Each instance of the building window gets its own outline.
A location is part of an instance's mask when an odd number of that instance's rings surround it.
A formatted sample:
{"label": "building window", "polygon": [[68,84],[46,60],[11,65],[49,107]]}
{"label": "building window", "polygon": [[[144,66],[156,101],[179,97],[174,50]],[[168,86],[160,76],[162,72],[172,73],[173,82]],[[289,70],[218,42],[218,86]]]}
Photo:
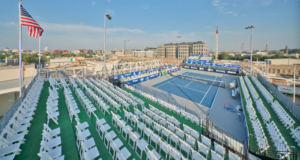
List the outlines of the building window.
{"label": "building window", "polygon": [[279,74],[280,73],[280,69],[277,69],[277,73]]}
{"label": "building window", "polygon": [[285,69],[283,69],[283,73],[285,73]]}
{"label": "building window", "polygon": [[290,69],[288,69],[288,74],[290,74]]}
{"label": "building window", "polygon": [[271,69],[269,69],[269,73],[271,73]]}
{"label": "building window", "polygon": [[275,73],[275,69],[273,69],[273,73]]}

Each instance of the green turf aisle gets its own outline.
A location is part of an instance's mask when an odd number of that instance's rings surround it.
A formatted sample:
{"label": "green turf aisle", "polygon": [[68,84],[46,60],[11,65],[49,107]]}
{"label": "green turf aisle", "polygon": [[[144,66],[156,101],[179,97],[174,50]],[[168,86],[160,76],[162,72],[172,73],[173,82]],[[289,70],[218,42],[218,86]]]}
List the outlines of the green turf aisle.
{"label": "green turf aisle", "polygon": [[[89,126],[88,128],[91,134],[92,135],[87,138],[93,137],[98,150],[100,154],[100,158],[102,158],[104,160],[112,160],[112,158],[105,146],[96,129],[95,124],[89,118],[87,114],[81,104],[80,101],[76,95],[74,90],[73,90],[71,86],[70,88],[72,91],[72,93],[80,111],[80,113],[78,115],[81,122],[81,123],[86,122],[90,125]],[[74,127],[75,129],[76,122],[74,118],[73,117]]]}
{"label": "green turf aisle", "polygon": [[[251,134],[250,137],[250,148],[248,148],[252,150],[253,151],[257,151],[257,154],[260,154],[259,149],[257,145],[257,142],[255,136],[253,127],[249,117],[249,114],[246,109],[246,102],[244,98],[243,92],[240,86],[240,90],[242,94],[242,97],[245,109],[244,107],[244,109],[247,114],[247,119],[249,134]],[[250,97],[252,101],[252,105],[256,113],[256,115],[261,124],[266,137],[267,137],[268,140],[267,140],[270,147],[269,146],[268,150],[275,150],[274,143],[272,142],[267,130],[266,125],[263,120],[256,106],[256,102],[255,101],[252,97],[250,92],[249,92],[250,90],[245,82],[244,82],[249,93]],[[266,155],[265,151],[263,154],[264,155]],[[251,125],[251,129],[250,127]]]}
{"label": "green turf aisle", "polygon": [[54,129],[58,127],[60,127],[60,129],[61,133],[60,133],[62,144],[61,143],[62,151],[62,155],[64,155],[66,160],[78,160],[80,159],[78,149],[77,151],[76,142],[76,134],[75,127],[73,127],[68,115],[68,110],[65,101],[64,92],[63,94],[63,89],[58,89],[60,90],[57,90],[59,94],[59,100],[58,104],[59,108],[59,121],[58,119],[59,125],[55,124],[51,119],[49,124],[50,126],[50,128]]}
{"label": "green turf aisle", "polygon": [[[127,159],[133,159],[140,160],[140,159],[133,149],[123,137],[117,130],[112,123],[112,114],[110,113],[109,115],[107,112],[105,116],[97,107],[98,106],[93,103],[94,105],[97,109],[94,113],[97,115],[98,119],[100,119],[105,118],[106,122],[111,126],[111,129],[108,131],[112,130],[116,133],[117,137],[114,139],[118,138],[122,141],[123,145],[120,149],[121,149],[124,147],[126,147],[129,151],[131,154],[131,156]],[[98,147],[100,154],[100,156],[103,160],[107,160],[112,159],[112,157],[108,152],[108,151],[105,146],[104,143],[98,134],[96,130],[96,118],[92,115],[90,120],[92,124],[91,126],[93,127],[96,133],[100,140],[99,139],[99,144],[97,144],[97,147],[101,146],[100,147],[103,149],[101,151]],[[119,111],[118,113],[122,118],[122,120],[124,116],[124,112],[122,109],[120,113]],[[86,116],[88,119],[88,117],[84,110],[82,106],[80,105],[82,107],[83,111],[83,114],[84,112]],[[144,159],[146,159],[146,155],[144,153],[143,158]],[[112,111],[111,107],[108,111]],[[81,89],[83,90],[82,87]],[[86,96],[88,97],[87,94]],[[91,98],[90,100],[92,101]],[[114,111],[113,112],[116,114]],[[92,89],[91,87],[90,89]],[[84,92],[85,94],[85,91]]]}
{"label": "green turf aisle", "polygon": [[[269,112],[271,116],[270,122],[273,121],[274,121],[280,132],[286,141],[287,143],[290,147],[290,150],[293,151],[293,149],[291,146],[295,146],[296,151],[300,152],[300,148],[290,134],[290,129],[286,129],[282,123],[279,119],[275,112],[271,106],[271,103],[268,103],[265,98],[257,87],[254,83],[251,78],[249,78],[250,82],[251,82],[262,101],[265,106]],[[286,111],[295,121],[294,127],[299,126],[300,124],[300,123],[286,108],[277,98],[277,97],[272,94],[272,95],[281,105]]]}
{"label": "green turf aisle", "polygon": [[33,117],[33,120],[29,123],[31,123],[31,125],[28,129],[29,132],[25,137],[26,140],[24,144],[21,145],[20,149],[22,150],[19,155],[15,156],[15,160],[39,160],[40,158],[37,154],[39,153],[40,145],[41,139],[42,141],[42,136],[43,124],[47,122],[46,109],[46,103],[49,93],[48,89],[49,85],[49,82],[45,82],[38,102],[37,108]]}
{"label": "green turf aisle", "polygon": [[[178,115],[167,109],[163,107],[158,104],[151,101],[143,97],[136,93],[131,91],[128,89],[124,88],[124,90],[139,98],[145,102],[145,107],[149,109],[150,109],[149,104],[150,104],[154,107],[162,111],[166,114],[170,116],[172,116],[178,120],[181,124],[180,125],[180,129],[184,130],[183,129],[183,124],[184,124],[199,132],[200,135],[202,131],[201,126],[197,125],[196,124],[191,122],[192,121],[187,120],[179,115]],[[141,108],[140,111],[142,111]],[[201,123],[200,121],[199,123]]]}
{"label": "green turf aisle", "polygon": [[[244,94],[240,84],[241,84],[240,80],[238,78],[239,87],[242,99],[244,113],[245,113],[247,125],[248,127],[249,136],[250,136],[249,139],[249,143],[250,143],[249,145],[252,149],[257,150],[258,148],[256,140],[257,139],[251,136],[250,135],[254,135],[254,133],[253,129],[249,116],[249,114],[246,108],[246,102],[244,98]],[[255,110],[257,114],[257,112],[259,111]],[[258,115],[257,115],[258,117],[260,116]]]}

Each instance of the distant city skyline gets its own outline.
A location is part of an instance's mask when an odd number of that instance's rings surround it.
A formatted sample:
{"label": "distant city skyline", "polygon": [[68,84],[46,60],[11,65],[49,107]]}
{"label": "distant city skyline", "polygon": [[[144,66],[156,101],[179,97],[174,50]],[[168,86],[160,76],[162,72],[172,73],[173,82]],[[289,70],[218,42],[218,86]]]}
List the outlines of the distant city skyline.
{"label": "distant city skyline", "polygon": [[[177,43],[177,36],[182,35],[181,42],[203,41],[208,46],[208,50],[212,51],[215,47],[215,32],[217,25],[219,28],[219,51],[226,51],[230,50],[235,51],[241,50],[241,42],[247,42],[244,46],[244,50],[249,50],[250,46],[250,30],[245,30],[246,26],[252,25],[256,26],[253,31],[253,50],[265,50],[265,43],[268,42],[268,49],[273,50],[284,49],[287,44],[291,48],[300,48],[300,0],[247,0],[243,1],[233,0],[222,0],[194,1],[187,3],[179,0],[175,0],[171,2],[155,0],[147,2],[135,0],[127,1],[105,0],[107,1],[91,0],[86,1],[72,0],[60,1],[56,0],[50,1],[43,1],[33,0],[31,1],[23,1],[23,6],[31,15],[45,30],[41,40],[41,48],[44,49],[47,45],[50,50],[56,49],[61,50],[75,50],[81,48],[96,50],[103,49],[103,39],[104,13],[110,13],[112,20],[107,22],[107,50],[113,50],[114,48],[123,49],[124,42],[117,39],[115,37],[130,39],[125,48],[139,48],[154,47],[169,43]],[[3,14],[0,15],[0,48],[5,48],[18,49],[18,1],[0,1],[0,9]],[[38,50],[38,39],[33,38],[28,36],[27,28],[23,27],[23,41],[22,48],[29,48],[33,50]]]}

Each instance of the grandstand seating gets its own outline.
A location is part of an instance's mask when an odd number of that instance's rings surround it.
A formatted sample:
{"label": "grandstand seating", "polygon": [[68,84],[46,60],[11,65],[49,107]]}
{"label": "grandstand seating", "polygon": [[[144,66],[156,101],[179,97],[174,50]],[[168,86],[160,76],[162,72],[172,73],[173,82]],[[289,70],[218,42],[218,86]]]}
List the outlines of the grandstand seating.
{"label": "grandstand seating", "polygon": [[271,116],[267,109],[262,102],[261,99],[257,99],[259,100],[256,100],[256,106],[261,116],[264,121],[264,123],[266,123],[270,121]]}
{"label": "grandstand seating", "polygon": [[250,91],[251,95],[254,100],[258,100],[259,98],[259,97],[251,82],[249,80],[247,76],[244,76],[244,79]]}
{"label": "grandstand seating", "polygon": [[274,143],[274,144],[276,148],[276,150],[280,151],[284,151],[282,152],[278,152],[278,153],[280,157],[280,159],[282,159],[286,157],[290,154],[291,151],[286,141],[282,135],[281,134],[279,130],[273,120],[271,123],[267,124],[266,123],[268,131],[271,138]]}
{"label": "grandstand seating", "polygon": [[284,126],[285,127],[288,129],[292,127],[293,127],[293,126],[295,122],[291,117],[283,108],[278,102],[276,99],[275,101],[271,103],[273,105],[271,105],[276,114]]}
{"label": "grandstand seating", "polygon": [[30,90],[17,110],[11,118],[8,123],[2,131],[0,137],[0,159],[3,159],[12,160],[16,155],[20,154],[21,150],[20,148],[21,144],[25,142],[25,135],[29,133],[28,132],[27,128],[31,126],[31,123],[30,123],[33,119],[34,112],[36,109],[37,104],[39,100],[40,94],[43,87],[44,81],[44,79],[40,77],[39,76],[33,84]]}
{"label": "grandstand seating", "polygon": [[243,91],[245,100],[248,100],[250,98],[249,94],[248,89],[247,89],[243,79],[243,77],[239,77],[239,79],[241,83],[240,83],[242,90]]}
{"label": "grandstand seating", "polygon": [[256,86],[260,91],[268,102],[270,103],[272,102],[274,98],[270,93],[257,79],[257,78],[252,76],[251,78],[255,84]]}
{"label": "grandstand seating", "polygon": [[[223,160],[225,156],[225,148],[214,142],[215,147],[212,149],[212,143],[210,139],[200,134],[198,130],[182,122],[179,118],[188,120],[200,129],[200,126],[203,121],[195,116],[172,104],[170,104],[152,95],[130,88],[147,99],[160,105],[175,114],[171,115],[166,113],[152,105],[146,106],[144,101],[121,89],[116,87],[104,80],[96,79],[82,79],[69,77],[69,83],[64,79],[60,77],[59,84],[53,77],[49,78],[50,87],[48,88],[49,94],[45,107],[46,109],[47,121],[44,125],[40,149],[38,156],[44,160],[62,160],[66,157],[62,153],[62,143],[63,141],[60,128],[50,128],[49,123],[59,124],[58,118],[65,115],[60,115],[59,105],[61,101],[59,94],[62,90],[66,105],[70,122],[74,121],[74,129],[69,132],[74,132],[76,136],[75,143],[81,160],[92,160],[102,155],[102,151],[98,150],[96,137],[92,135],[92,128],[96,131],[103,142],[103,144],[111,155],[112,159],[126,160],[133,155],[132,150],[142,159],[145,154],[147,159],[159,159],[168,157],[170,159],[206,159],[209,157],[218,157]],[[0,139],[1,144],[0,155],[0,159],[6,154],[13,153],[6,158],[13,157],[21,152],[20,145],[25,142],[24,136],[28,133],[27,127],[29,127],[37,104],[39,95],[43,87],[44,79],[38,78],[27,97],[16,114],[15,118],[10,121],[9,126],[2,131]],[[89,120],[93,120],[95,123],[82,122],[79,115],[80,110],[85,112]],[[100,113],[102,112],[105,118],[99,118],[96,112]],[[7,137],[3,136],[7,132]]]}
{"label": "grandstand seating", "polygon": [[[259,98],[259,99],[255,100],[256,95],[255,93],[250,91],[252,97],[255,101],[256,107],[260,115],[267,127],[265,131],[268,131],[270,137],[274,144],[276,151],[278,151],[278,158],[283,159],[287,157],[288,159],[291,151],[290,148],[291,144],[288,144],[285,138],[287,138],[286,131],[290,132],[292,139],[293,137],[295,141],[300,147],[300,126],[293,130],[295,123],[296,125],[296,120],[290,115],[286,109],[281,106],[281,105],[272,95],[257,79],[256,77],[251,77],[251,78],[255,85],[266,100],[268,102],[267,106],[264,106],[263,100]],[[256,137],[258,147],[262,154],[265,150],[269,148],[268,142],[262,127],[259,121],[256,117],[259,116],[255,114],[255,109],[252,109],[252,101],[246,97],[244,97],[246,104],[246,109],[249,114],[249,118],[252,125],[254,133]],[[254,89],[254,85],[253,87],[248,77],[243,77],[249,89],[250,90]],[[241,77],[239,78],[242,90],[244,91],[243,86],[242,88],[243,82]],[[271,112],[275,112],[276,116],[271,116]],[[286,128],[285,129],[276,126],[281,125]],[[275,123],[274,119],[278,119],[281,122],[276,121]],[[280,133],[282,132],[285,134],[284,136]]]}

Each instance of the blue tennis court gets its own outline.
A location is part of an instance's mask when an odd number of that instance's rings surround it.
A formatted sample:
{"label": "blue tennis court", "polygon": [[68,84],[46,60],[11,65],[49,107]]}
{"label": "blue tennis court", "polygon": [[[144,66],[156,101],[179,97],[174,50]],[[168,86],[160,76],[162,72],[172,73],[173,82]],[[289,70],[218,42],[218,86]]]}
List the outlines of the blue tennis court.
{"label": "blue tennis court", "polygon": [[[195,103],[200,104],[209,108],[211,108],[212,103],[213,105],[214,98],[219,87],[192,81],[184,79],[178,78],[171,78],[169,79],[164,81],[156,84],[151,87],[157,88],[161,90],[181,97],[189,100]],[[220,81],[222,80],[222,77],[213,76],[189,72],[184,72],[183,75],[197,77],[211,80]]]}

